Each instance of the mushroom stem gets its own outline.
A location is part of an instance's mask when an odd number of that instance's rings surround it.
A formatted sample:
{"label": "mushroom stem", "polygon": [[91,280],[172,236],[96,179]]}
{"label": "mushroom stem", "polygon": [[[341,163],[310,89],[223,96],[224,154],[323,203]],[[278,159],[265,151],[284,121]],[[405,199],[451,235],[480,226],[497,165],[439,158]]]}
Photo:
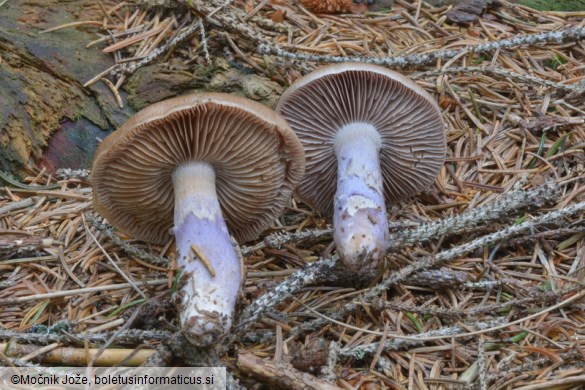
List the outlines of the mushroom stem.
{"label": "mushroom stem", "polygon": [[[182,331],[190,342],[199,346],[209,346],[228,332],[231,327],[237,300],[243,280],[243,262],[236,243],[229,234],[218,202],[215,185],[215,172],[210,164],[202,162],[191,162],[180,165],[172,175],[175,197],[174,226],[179,267],[185,272],[180,289],[180,302],[179,313]],[[202,260],[196,260],[195,255]]]}
{"label": "mushroom stem", "polygon": [[337,188],[334,201],[334,240],[336,244],[338,253],[344,263],[353,271],[375,272],[379,260],[384,254],[387,247],[388,234],[388,224],[383,193],[383,184],[380,167],[379,152],[381,145],[381,138],[376,128],[366,123],[352,123],[341,128],[335,136],[334,146],[338,164],[338,171]]}

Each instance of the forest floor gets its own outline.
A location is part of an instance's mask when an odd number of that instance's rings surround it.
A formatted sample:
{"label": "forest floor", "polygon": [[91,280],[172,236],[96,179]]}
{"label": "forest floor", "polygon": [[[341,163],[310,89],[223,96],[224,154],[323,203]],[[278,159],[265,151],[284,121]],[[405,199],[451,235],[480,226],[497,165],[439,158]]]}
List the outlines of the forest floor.
{"label": "forest floor", "polygon": [[[188,90],[232,92],[272,106],[290,83],[324,63],[350,60],[375,62],[409,76],[438,100],[446,123],[447,159],[432,188],[388,209],[392,240],[384,268],[372,284],[357,289],[339,269],[331,236],[331,220],[293,199],[282,217],[256,241],[241,246],[247,272],[241,309],[232,333],[216,349],[192,349],[177,331],[176,314],[170,300],[178,275],[171,262],[173,242],[159,248],[122,235],[94,212],[87,172],[29,166],[27,177],[19,181],[3,172],[4,185],[0,190],[0,359],[6,365],[101,365],[130,364],[227,366],[233,388],[264,383],[272,387],[324,388],[331,386],[347,389],[579,389],[585,382],[585,39],[585,12],[538,11],[513,3],[483,3],[484,10],[472,23],[456,24],[452,5],[440,6],[397,0],[391,8],[347,14],[316,14],[296,2],[239,0],[229,3],[154,0],[127,2],[99,1],[80,12],[83,33],[94,38],[91,48],[115,60],[83,81],[87,87],[99,83],[105,88],[93,92],[132,110]],[[69,23],[44,34],[60,34],[81,27]]]}

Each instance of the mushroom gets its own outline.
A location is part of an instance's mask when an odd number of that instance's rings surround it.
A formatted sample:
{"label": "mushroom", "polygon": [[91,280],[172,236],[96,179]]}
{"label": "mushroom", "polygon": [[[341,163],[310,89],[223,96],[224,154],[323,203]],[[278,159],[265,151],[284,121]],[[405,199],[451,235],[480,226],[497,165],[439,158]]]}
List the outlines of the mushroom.
{"label": "mushroom", "polygon": [[239,249],[231,237],[230,232],[239,243],[253,239],[280,214],[304,171],[304,151],[295,134],[280,115],[256,102],[226,94],[211,93],[181,96],[156,103],[137,113],[101,143],[94,158],[91,179],[95,209],[122,232],[135,238],[162,245],[175,236],[178,266],[184,270],[179,297],[179,314],[182,331],[190,342],[199,346],[207,346],[219,340],[230,329],[244,276],[242,260]]}
{"label": "mushroom", "polygon": [[385,201],[396,202],[414,194],[432,183],[443,163],[446,151],[444,125],[439,107],[428,93],[408,78],[379,66],[357,63],[344,63],[320,68],[296,81],[280,98],[276,109],[288,122],[303,144],[306,157],[306,172],[297,190],[298,196],[316,210],[333,215],[334,239],[339,255],[350,270],[374,273],[388,246],[388,224]]}

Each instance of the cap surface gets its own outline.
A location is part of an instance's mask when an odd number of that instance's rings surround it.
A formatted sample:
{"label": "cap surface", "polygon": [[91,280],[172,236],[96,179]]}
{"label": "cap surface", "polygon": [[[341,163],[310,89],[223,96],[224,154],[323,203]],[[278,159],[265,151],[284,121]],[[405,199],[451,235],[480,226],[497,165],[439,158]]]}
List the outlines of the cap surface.
{"label": "cap surface", "polygon": [[347,124],[358,122],[370,124],[376,128],[381,137],[380,162],[384,186],[384,193],[387,201],[394,202],[414,194],[432,183],[444,161],[446,150],[444,126],[439,107],[430,95],[414,82],[402,75],[379,66],[357,63],[343,63],[320,68],[296,81],[283,95],[275,108],[288,122],[299,137],[305,149],[306,172],[296,192],[303,201],[322,212],[331,213],[337,180],[337,163],[334,147],[334,141],[337,131]]}
{"label": "cap surface", "polygon": [[252,239],[278,216],[304,172],[304,155],[302,147],[294,133],[280,115],[259,103],[226,94],[212,93],[181,96],[154,104],[137,113],[101,143],[94,158],[91,177],[95,209],[123,232],[135,238],[161,244],[168,241],[173,224],[174,198],[172,171],[180,164],[191,161],[207,162],[214,167],[216,178],[216,190],[223,215],[232,235],[240,242]]}

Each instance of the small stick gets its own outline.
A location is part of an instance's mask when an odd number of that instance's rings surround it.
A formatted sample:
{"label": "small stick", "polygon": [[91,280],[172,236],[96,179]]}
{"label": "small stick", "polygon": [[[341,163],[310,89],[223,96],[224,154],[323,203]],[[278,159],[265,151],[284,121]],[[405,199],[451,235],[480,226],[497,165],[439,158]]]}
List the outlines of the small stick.
{"label": "small stick", "polygon": [[70,278],[74,281],[82,288],[84,288],[85,284],[76,277],[73,273],[71,269],[68,265],[64,256],[64,252],[62,247],[59,247],[57,254],[63,268]]}
{"label": "small stick", "polygon": [[83,87],[87,87],[93,84],[101,79],[107,74],[111,72],[120,65],[118,64],[114,64],[105,70],[99,73],[95,76],[83,84]]}
{"label": "small stick", "polygon": [[25,362],[36,358],[41,355],[51,351],[59,347],[61,345],[58,343],[54,343],[47,346],[38,349],[34,351],[19,359],[21,362]]}
{"label": "small stick", "polygon": [[209,52],[207,36],[205,30],[202,18],[198,18],[198,20],[197,24],[199,28],[200,32],[201,43],[203,48],[204,57],[208,65],[212,65],[212,61]]}
{"label": "small stick", "polygon": [[191,244],[191,249],[199,260],[201,261],[208,271],[212,277],[216,277],[216,273],[210,261],[205,255],[195,244]]}
{"label": "small stick", "polygon": [[6,206],[0,207],[0,216],[3,216],[3,214],[6,214],[12,211],[18,210],[29,207],[36,203],[39,200],[38,197],[30,197],[32,198],[27,198],[19,201],[17,202],[8,203]]}
{"label": "small stick", "polygon": [[111,91],[115,98],[120,108],[124,107],[122,99],[116,87],[109,79],[105,78],[101,78],[101,81],[103,81]]}
{"label": "small stick", "polygon": [[[55,348],[46,352],[39,360],[46,364],[56,364],[68,366],[86,366],[93,358],[97,353],[99,349],[91,348],[87,350],[84,348],[73,348],[63,347],[61,348]],[[131,367],[138,367],[156,351],[143,349],[136,352],[134,349],[107,349],[95,362],[95,366],[114,366],[124,362],[124,366]],[[30,355],[36,353],[40,348],[34,345],[24,345],[12,342],[0,344],[0,349],[6,356],[15,357],[24,354]],[[130,359],[126,359],[132,354],[135,354]]]}
{"label": "small stick", "polygon": [[485,340],[481,337],[478,344],[479,349],[478,352],[478,356],[477,360],[478,366],[478,374],[479,384],[480,390],[487,390],[486,373],[486,357]]}
{"label": "small stick", "polygon": [[97,333],[117,327],[123,324],[124,324],[125,320],[121,318],[114,320],[92,328],[87,329],[87,333]]}

